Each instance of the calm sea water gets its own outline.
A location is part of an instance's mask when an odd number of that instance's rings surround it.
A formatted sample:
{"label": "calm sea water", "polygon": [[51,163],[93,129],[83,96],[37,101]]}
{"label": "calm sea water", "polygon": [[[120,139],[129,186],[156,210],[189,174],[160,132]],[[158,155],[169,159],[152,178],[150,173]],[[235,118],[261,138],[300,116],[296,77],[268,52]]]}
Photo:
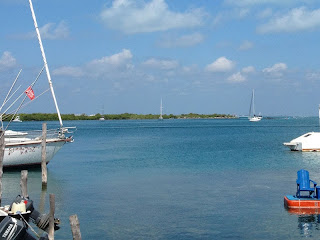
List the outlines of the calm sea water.
{"label": "calm sea water", "polygon": [[[77,130],[74,134],[75,142],[64,146],[48,166],[48,190],[45,196],[47,212],[49,193],[55,194],[56,202],[56,215],[62,220],[61,229],[55,233],[55,239],[72,239],[69,221],[69,215],[78,214],[83,239],[298,239],[302,238],[320,239],[320,218],[316,215],[301,216],[288,213],[283,206],[283,197],[287,194],[294,194],[296,190],[296,172],[302,168],[307,169],[312,179],[320,183],[320,153],[307,153],[291,152],[281,144],[310,131],[319,131],[319,118],[276,119],[264,119],[260,122],[250,123],[247,119],[174,120],[103,121],[77,121],[65,122],[65,126],[77,126]],[[20,172],[5,171],[3,180],[4,190],[2,204],[9,204],[20,192]],[[41,171],[29,170],[28,189],[30,197],[38,208],[41,201]],[[10,129],[18,130],[41,127],[41,122],[14,123]],[[57,126],[57,122],[48,122],[48,127]]]}

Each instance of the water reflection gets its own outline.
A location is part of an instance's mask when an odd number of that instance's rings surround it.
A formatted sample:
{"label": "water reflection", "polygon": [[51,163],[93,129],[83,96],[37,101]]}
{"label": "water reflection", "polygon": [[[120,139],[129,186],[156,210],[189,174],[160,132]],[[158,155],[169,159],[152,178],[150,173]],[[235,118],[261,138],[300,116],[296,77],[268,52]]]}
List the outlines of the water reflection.
{"label": "water reflection", "polygon": [[297,154],[297,156],[296,156],[298,159],[301,158],[301,160],[305,163],[315,167],[319,167],[320,165],[320,152],[301,152],[301,154]]}
{"label": "water reflection", "polygon": [[300,230],[300,234],[304,237],[313,237],[314,234],[315,236],[315,231],[316,231],[320,230],[320,215],[312,214],[314,215],[299,215],[298,218],[298,227]]}

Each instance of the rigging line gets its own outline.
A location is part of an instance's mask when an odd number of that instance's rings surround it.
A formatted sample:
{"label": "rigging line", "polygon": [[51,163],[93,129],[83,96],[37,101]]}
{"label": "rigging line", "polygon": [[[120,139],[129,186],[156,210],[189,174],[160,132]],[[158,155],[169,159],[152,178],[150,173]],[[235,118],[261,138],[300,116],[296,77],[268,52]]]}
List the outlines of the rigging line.
{"label": "rigging line", "polygon": [[21,106],[21,110],[23,108],[34,101],[35,100],[41,96],[45,93],[49,91],[51,89],[49,88],[36,97],[31,101],[28,102]]}
{"label": "rigging line", "polygon": [[26,220],[23,216],[21,212],[17,212],[26,224],[37,237],[40,238],[39,234],[33,229],[33,228]]}
{"label": "rigging line", "polygon": [[[50,90],[50,88],[49,88],[43,92],[33,99],[33,100],[26,103],[21,106],[19,110],[24,108],[25,107],[29,104],[33,102],[41,96]],[[9,113],[12,114],[12,113],[13,112]]]}
{"label": "rigging line", "polygon": [[2,113],[1,112],[1,116],[3,116],[16,102],[23,96],[24,92],[21,94],[20,95],[7,109]]}
{"label": "rigging line", "polygon": [[45,67],[45,65],[44,65],[41,70],[37,76],[35,80],[30,86],[33,87],[35,83],[36,83],[43,71]]}
{"label": "rigging line", "polygon": [[[23,92],[4,112],[0,115],[1,117],[14,105],[17,101],[25,92]],[[44,65],[34,81],[32,82],[30,86],[33,87],[38,80],[44,69]],[[25,101],[26,97],[26,95],[23,100],[15,113],[16,114],[19,110],[24,101]],[[15,91],[16,92],[18,89]]]}
{"label": "rigging line", "polygon": [[[35,100],[41,96],[45,93],[49,91],[51,89],[49,88],[43,92],[31,101],[30,101],[27,103],[22,105],[22,104],[27,96],[25,96],[22,102],[19,107],[15,112],[14,115],[12,112],[8,114],[11,114],[9,115],[13,114],[13,116],[15,116],[17,112],[21,109],[22,109]],[[7,130],[8,126],[9,126],[13,119],[13,117],[11,117],[11,119],[7,126],[6,126],[5,130]],[[1,116],[2,118],[3,113]]]}
{"label": "rigging line", "polygon": [[[8,102],[9,102],[9,101],[20,88],[22,86],[20,85],[14,92],[6,101],[7,102],[4,102],[2,107],[1,108]],[[1,110],[1,109],[0,108],[0,110]]]}
{"label": "rigging line", "polygon": [[11,92],[15,84],[19,77],[22,70],[21,68],[16,78],[9,91],[7,94],[7,95],[1,107],[0,106],[0,111],[1,111],[7,100],[7,99]]}
{"label": "rigging line", "polygon": [[[17,113],[21,108],[21,107],[23,104],[27,96],[27,94],[22,101],[19,106],[16,110],[10,121],[10,123],[11,123],[13,119],[16,115]],[[38,80],[42,73],[45,67],[44,65],[41,70],[38,74],[36,78],[30,86],[32,88]]]}

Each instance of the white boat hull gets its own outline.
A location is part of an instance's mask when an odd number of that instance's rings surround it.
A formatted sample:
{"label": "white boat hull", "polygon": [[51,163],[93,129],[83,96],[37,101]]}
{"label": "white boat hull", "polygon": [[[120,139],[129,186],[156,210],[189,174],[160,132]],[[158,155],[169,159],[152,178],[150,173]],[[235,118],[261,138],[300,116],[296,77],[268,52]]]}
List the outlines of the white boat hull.
{"label": "white boat hull", "polygon": [[289,147],[291,151],[296,151],[315,152],[319,152],[320,150],[320,132],[309,132],[299,137],[294,139],[289,142],[283,143],[285,146]]}
{"label": "white boat hull", "polygon": [[261,120],[263,118],[261,117],[253,117],[248,119],[250,120],[248,121],[252,122],[256,122]]}
{"label": "white boat hull", "polygon": [[[13,142],[6,143],[3,161],[3,167],[14,167],[36,165],[41,165],[42,158],[41,155],[42,148],[41,144],[41,140],[32,141],[28,141],[17,143],[11,143]],[[63,139],[56,138],[58,139],[48,139],[46,145],[46,159],[47,165],[50,161],[66,142],[71,141],[71,138]]]}

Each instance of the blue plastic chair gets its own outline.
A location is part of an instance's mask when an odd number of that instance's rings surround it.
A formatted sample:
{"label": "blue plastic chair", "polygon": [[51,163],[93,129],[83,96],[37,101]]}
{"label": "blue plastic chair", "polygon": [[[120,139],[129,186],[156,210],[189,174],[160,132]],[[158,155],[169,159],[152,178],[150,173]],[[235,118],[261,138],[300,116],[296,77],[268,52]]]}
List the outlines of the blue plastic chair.
{"label": "blue plastic chair", "polygon": [[[315,189],[317,185],[318,184],[314,181],[309,179],[309,172],[306,170],[302,169],[297,172],[297,181],[296,179],[297,187],[297,191],[296,195],[299,199],[301,195],[300,194],[301,191],[305,191],[309,192],[309,198],[313,192],[314,193],[315,193]],[[314,186],[312,187],[310,186],[310,182],[312,182]]]}

